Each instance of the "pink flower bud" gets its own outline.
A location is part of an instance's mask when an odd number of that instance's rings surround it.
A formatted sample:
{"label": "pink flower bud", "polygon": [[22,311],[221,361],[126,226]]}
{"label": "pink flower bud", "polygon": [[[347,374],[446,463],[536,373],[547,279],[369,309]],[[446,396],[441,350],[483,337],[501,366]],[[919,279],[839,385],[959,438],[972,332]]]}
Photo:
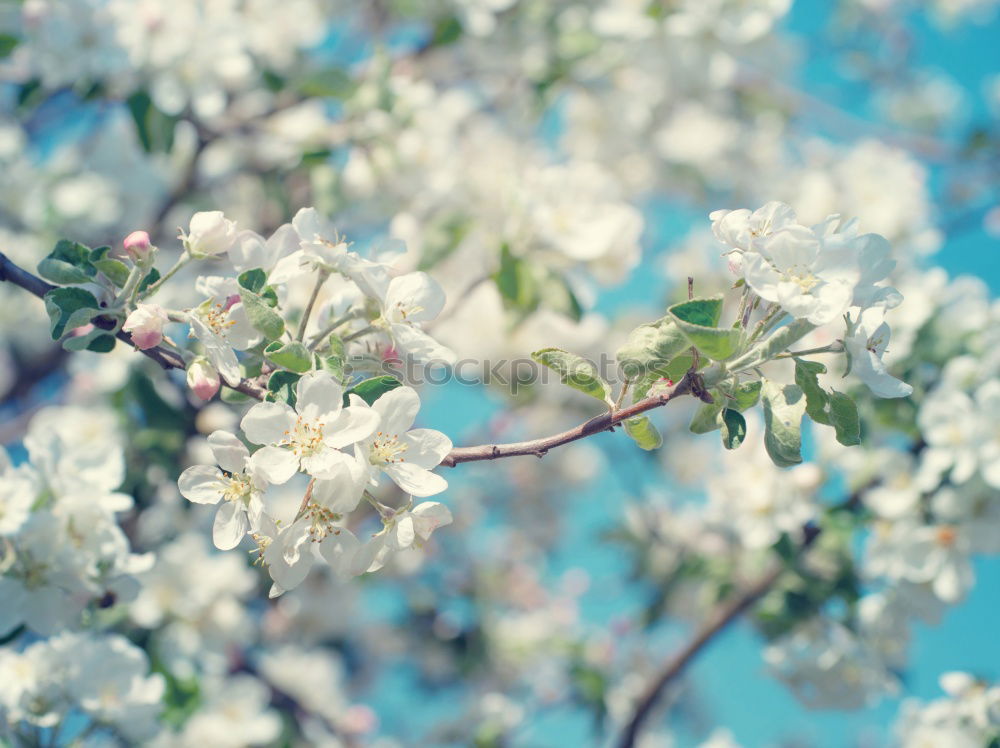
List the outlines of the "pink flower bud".
{"label": "pink flower bud", "polygon": [[123,244],[126,253],[135,261],[142,261],[148,259],[154,251],[150,238],[147,232],[139,230],[131,233],[124,239]]}
{"label": "pink flower bud", "polygon": [[199,358],[194,360],[187,370],[187,382],[192,391],[201,399],[206,401],[214,397],[220,387],[220,378],[218,373],[212,365],[204,358]]}
{"label": "pink flower bud", "polygon": [[169,321],[167,314],[161,307],[155,304],[140,304],[127,318],[122,329],[130,333],[133,342],[138,349],[145,350],[159,345],[163,338],[162,332],[164,324]]}
{"label": "pink flower bud", "polygon": [[224,306],[224,311],[229,311],[235,304],[240,302],[241,298],[239,294],[234,294],[227,297]]}

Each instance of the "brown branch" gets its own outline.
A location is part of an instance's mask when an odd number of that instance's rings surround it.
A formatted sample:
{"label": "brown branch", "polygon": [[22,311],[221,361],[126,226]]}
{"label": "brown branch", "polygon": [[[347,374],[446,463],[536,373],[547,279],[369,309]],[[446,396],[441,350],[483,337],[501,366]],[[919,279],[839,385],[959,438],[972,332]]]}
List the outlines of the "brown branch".
{"label": "brown branch", "polygon": [[[634,746],[643,725],[669,685],[679,677],[694,658],[720,633],[747,611],[769,591],[788,568],[787,563],[780,563],[734,598],[717,608],[697,631],[690,641],[665,662],[658,675],[647,689],[626,726],[618,743],[619,748],[630,748]],[[799,557],[812,545],[821,532],[818,528],[808,524],[804,529],[804,538],[798,550]]]}
{"label": "brown branch", "polygon": [[[492,444],[454,448],[440,464],[451,468],[460,463],[529,455],[543,457],[549,450],[603,431],[610,431],[624,421],[648,411],[662,406],[679,396],[691,393],[703,398],[707,397],[700,386],[697,375],[690,372],[668,391],[642,400],[628,407],[599,415],[574,428],[548,437],[527,441],[504,444]],[[41,298],[54,286],[20,268],[0,252],[0,280],[13,283]],[[186,369],[183,358],[174,351],[160,346],[140,351],[166,369]],[[262,401],[267,392],[257,380],[243,378],[233,389]],[[115,320],[98,317],[93,320],[94,325],[109,330],[116,328]],[[130,335],[118,330],[116,337],[131,346],[135,347]]]}
{"label": "brown branch", "polygon": [[677,397],[693,391],[693,375],[689,372],[669,391],[640,401],[626,408],[618,410],[613,413],[606,412],[578,426],[551,436],[533,440],[504,444],[489,444],[470,447],[454,448],[440,464],[451,468],[460,463],[529,455],[541,458],[551,449],[592,435],[602,431],[611,430],[622,422],[645,412],[664,405]]}

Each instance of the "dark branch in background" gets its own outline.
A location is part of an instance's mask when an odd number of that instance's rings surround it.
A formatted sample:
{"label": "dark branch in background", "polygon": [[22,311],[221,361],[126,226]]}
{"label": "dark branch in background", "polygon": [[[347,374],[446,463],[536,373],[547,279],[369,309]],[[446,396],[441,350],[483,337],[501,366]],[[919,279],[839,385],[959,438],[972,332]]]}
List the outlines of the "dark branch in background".
{"label": "dark branch in background", "polygon": [[[676,681],[693,659],[720,633],[768,593],[788,568],[787,563],[779,563],[756,582],[729,601],[718,607],[698,630],[689,642],[666,661],[640,700],[623,732],[618,744],[619,748],[630,748],[634,746],[643,725],[669,685]],[[801,556],[814,542],[821,532],[818,528],[810,525],[804,528],[804,537],[796,555]]]}
{"label": "dark branch in background", "polygon": [[[666,404],[675,398],[688,393],[699,394],[700,388],[695,380],[696,376],[689,372],[670,391],[645,399],[626,408],[600,415],[576,427],[555,435],[534,440],[504,444],[494,444],[454,448],[440,464],[451,467],[460,463],[529,455],[542,457],[551,449],[613,428],[626,420]],[[0,252],[0,280],[12,283],[41,298],[55,287],[19,267]],[[166,369],[186,369],[182,356],[161,346],[140,351]],[[257,380],[244,379],[231,388],[259,400],[263,400],[268,391]],[[94,326],[110,330],[116,326],[113,320],[99,317],[93,320]],[[130,335],[120,330],[115,337],[129,345],[135,347]]]}

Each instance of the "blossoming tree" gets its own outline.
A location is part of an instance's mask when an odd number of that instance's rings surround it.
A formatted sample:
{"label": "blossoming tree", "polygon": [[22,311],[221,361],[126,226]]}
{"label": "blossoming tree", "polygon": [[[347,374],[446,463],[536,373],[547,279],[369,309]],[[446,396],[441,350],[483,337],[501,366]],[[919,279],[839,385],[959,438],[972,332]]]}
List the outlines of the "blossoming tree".
{"label": "blossoming tree", "polygon": [[[0,476],[0,736],[13,745],[376,745],[755,744],[780,736],[732,732],[692,668],[738,621],[753,627],[768,671],[807,709],[860,710],[907,693],[911,630],[962,603],[976,585],[977,558],[1000,554],[1000,440],[996,307],[980,279],[948,276],[926,259],[975,220],[996,225],[998,125],[957,120],[958,84],[915,65],[891,45],[913,20],[893,3],[840,2],[832,54],[868,83],[877,122],[810,95],[788,71],[794,52],[791,2],[451,0],[433,3],[70,1],[29,0],[0,14],[5,106],[0,141],[5,176],[0,254],[3,418]],[[944,699],[902,704],[892,738],[902,745],[991,745],[1000,738],[1000,690],[983,673],[940,672]],[[932,22],[975,29],[995,4],[934,2]],[[666,253],[657,223],[674,211],[691,227]],[[741,683],[757,675],[730,663],[718,666]]]}

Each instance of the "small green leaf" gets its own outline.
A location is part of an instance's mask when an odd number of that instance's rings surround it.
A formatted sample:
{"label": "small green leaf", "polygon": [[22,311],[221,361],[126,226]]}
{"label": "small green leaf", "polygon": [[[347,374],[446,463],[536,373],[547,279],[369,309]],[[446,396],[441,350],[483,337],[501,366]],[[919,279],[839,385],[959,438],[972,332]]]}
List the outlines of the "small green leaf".
{"label": "small green leaf", "polygon": [[124,286],[128,279],[130,272],[128,268],[123,262],[113,259],[101,259],[91,263],[97,270],[105,275],[115,286],[120,288]]}
{"label": "small green leaf", "polygon": [[[654,373],[667,377],[667,367],[675,357],[689,349],[690,343],[672,319],[665,317],[653,323],[640,325],[631,332],[626,341],[616,352],[616,357],[626,377],[633,381]],[[687,356],[688,362],[683,371],[690,367],[691,356]]]}
{"label": "small green leaf", "polygon": [[267,276],[264,270],[259,268],[255,268],[250,270],[245,271],[238,276],[238,283],[240,287],[248,290],[255,294],[259,294],[266,284]]}
{"label": "small green leaf", "polygon": [[723,398],[715,391],[713,391],[714,403],[702,403],[693,416],[688,429],[693,433],[700,434],[708,433],[721,427],[722,423],[720,415],[723,407]]}
{"label": "small green leaf", "polygon": [[448,45],[454,43],[462,36],[463,30],[462,24],[456,16],[452,14],[448,14],[438,18],[434,25],[433,32],[430,41],[430,46],[435,47]]}
{"label": "small green leaf", "polygon": [[63,341],[62,346],[65,350],[74,351],[78,351],[87,350],[100,353],[107,353],[114,349],[116,342],[116,338],[107,331],[96,327],[83,335],[69,336]]}
{"label": "small green leaf", "polygon": [[662,444],[662,438],[658,430],[648,417],[641,415],[633,418],[627,419],[623,422],[625,432],[634,440],[639,447],[645,450],[654,450],[659,448]]}
{"label": "small green leaf", "polygon": [[828,400],[827,394],[820,386],[818,382],[818,375],[826,372],[826,368],[822,363],[807,361],[795,358],[795,382],[802,390],[806,397],[806,413],[814,422],[824,425],[830,425],[830,420],[826,411]]}
{"label": "small green leaf", "polygon": [[328,346],[323,356],[317,355],[318,365],[324,370],[330,373],[336,379],[341,382],[345,381],[346,367],[346,362],[345,347],[341,338],[335,334],[330,334],[328,341]]}
{"label": "small green leaf", "polygon": [[156,152],[170,152],[173,145],[175,129],[179,118],[175,116],[167,115],[156,107],[148,93],[144,91],[137,91],[127,98],[127,105],[135,125],[137,135],[143,148],[147,153]]}
{"label": "small green leaf", "polygon": [[4,33],[0,33],[0,60],[10,55],[20,42],[19,38],[10,34]]}
{"label": "small green leaf", "polygon": [[51,335],[53,340],[59,339],[62,335],[71,330],[88,324],[92,318],[100,314],[101,310],[95,296],[84,289],[73,287],[66,288],[55,288],[47,292],[44,297],[46,309],[51,321]]}
{"label": "small green leaf", "polygon": [[763,402],[765,426],[765,447],[773,462],[781,468],[801,463],[801,421],[805,411],[806,401],[802,390],[796,385],[782,385],[765,379],[762,388],[761,397]]}
{"label": "small green leaf", "polygon": [[267,387],[269,394],[267,399],[277,402],[283,402],[294,407],[296,400],[296,387],[301,375],[289,371],[277,370],[271,374],[268,380]]}
{"label": "small green leaf", "polygon": [[741,383],[732,391],[733,400],[729,401],[729,405],[738,411],[743,412],[756,405],[759,400],[762,385],[760,380],[751,381]]}
{"label": "small green leaf", "polygon": [[297,82],[297,87],[300,93],[309,97],[332,98],[345,99],[352,95],[356,88],[356,84],[347,71],[341,68],[330,68],[310,73]]}
{"label": "small green leaf", "polygon": [[84,245],[66,240],[60,240],[52,251],[38,264],[38,272],[44,278],[55,283],[65,285],[83,283],[90,281],[96,272],[90,263],[91,250]]}
{"label": "small green leaf", "polygon": [[265,356],[275,364],[291,371],[302,374],[311,370],[313,361],[310,352],[302,342],[295,342],[283,344],[276,340],[264,349]]}
{"label": "small green leaf", "polygon": [[727,450],[733,450],[740,446],[744,441],[746,434],[746,422],[744,418],[738,411],[727,408],[722,413],[721,433],[723,445]]}
{"label": "small green leaf", "polygon": [[860,444],[860,420],[856,404],[848,395],[832,390],[829,394],[829,412],[830,420],[834,428],[837,441],[846,446],[854,446]]}
{"label": "small green leaf", "polygon": [[758,343],[750,350],[729,362],[728,367],[731,371],[739,371],[758,366],[772,359],[777,355],[785,351],[793,344],[817,327],[805,320],[799,319],[779,328],[768,337]]}
{"label": "small green leaf", "polygon": [[558,273],[548,272],[541,282],[539,291],[541,302],[548,308],[567,316],[574,321],[578,321],[582,318],[584,310],[573,290],[565,278]]}
{"label": "small green leaf", "polygon": [[565,384],[592,397],[611,404],[611,386],[601,378],[593,365],[578,355],[556,348],[545,348],[531,353],[532,359],[559,374],[561,383]]}
{"label": "small green leaf", "polygon": [[262,297],[246,289],[242,289],[239,294],[252,326],[263,334],[270,340],[275,340],[281,336],[284,331],[284,323],[282,319],[266,302]]}
{"label": "small green leaf", "polygon": [[156,268],[152,268],[140,284],[138,288],[139,293],[142,293],[155,283],[160,280],[161,276],[160,272]]}
{"label": "small green leaf", "polygon": [[535,276],[527,262],[513,254],[505,242],[501,248],[500,267],[493,277],[504,303],[505,307],[517,310],[523,314],[533,311],[539,305],[539,293]]}
{"label": "small green leaf", "polygon": [[384,375],[364,380],[346,391],[344,394],[344,406],[349,405],[349,401],[348,396],[352,394],[359,395],[367,404],[371,405],[380,397],[385,393],[401,386],[401,382],[392,376]]}
{"label": "small green leaf", "polygon": [[702,354],[713,360],[724,360],[730,358],[738,349],[742,333],[740,329],[716,327],[721,315],[723,300],[720,296],[703,299],[695,299],[670,306],[668,312],[689,342]]}

